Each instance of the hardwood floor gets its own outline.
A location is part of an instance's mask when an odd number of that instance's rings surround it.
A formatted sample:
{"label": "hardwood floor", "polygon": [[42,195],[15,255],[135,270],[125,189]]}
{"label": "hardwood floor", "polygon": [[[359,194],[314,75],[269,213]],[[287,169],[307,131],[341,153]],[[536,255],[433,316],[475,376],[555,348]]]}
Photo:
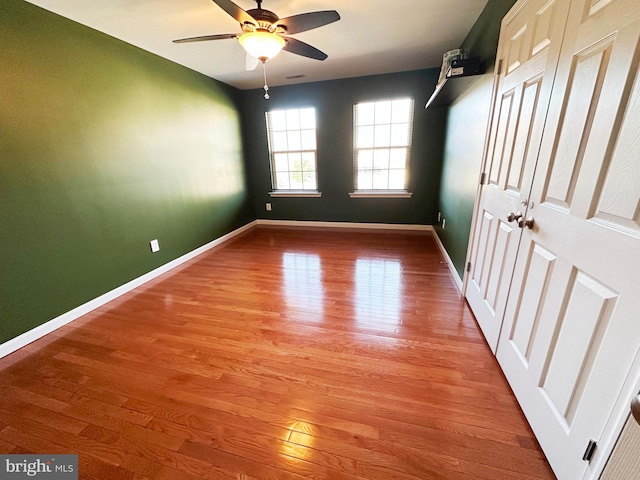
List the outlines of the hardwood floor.
{"label": "hardwood floor", "polygon": [[268,228],[262,226],[202,256],[1,360],[0,365],[0,453],[79,453],[80,479],[316,479],[339,480],[370,479],[449,479],[526,480],[554,478],[516,402],[429,234]]}

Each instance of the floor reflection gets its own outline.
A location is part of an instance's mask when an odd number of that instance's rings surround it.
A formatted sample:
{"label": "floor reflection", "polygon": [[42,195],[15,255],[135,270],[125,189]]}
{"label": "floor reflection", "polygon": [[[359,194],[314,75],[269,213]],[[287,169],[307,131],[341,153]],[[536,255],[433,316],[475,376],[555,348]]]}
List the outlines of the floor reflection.
{"label": "floor reflection", "polygon": [[323,302],[324,298],[322,282],[322,271],[320,257],[316,254],[297,253],[285,252],[282,258],[283,280],[283,287],[286,305],[291,308],[299,309],[307,312],[317,314],[307,318],[321,320],[323,312]]}
{"label": "floor reflection", "polygon": [[355,294],[354,302],[357,323],[371,329],[394,332],[401,322],[402,267],[400,261],[393,259],[357,259],[354,272]]}
{"label": "floor reflection", "polygon": [[296,420],[289,426],[286,437],[281,447],[281,453],[296,460],[301,461],[309,460],[312,453],[311,449],[314,445],[315,437],[304,432],[312,432],[313,430],[311,424],[300,420]]}

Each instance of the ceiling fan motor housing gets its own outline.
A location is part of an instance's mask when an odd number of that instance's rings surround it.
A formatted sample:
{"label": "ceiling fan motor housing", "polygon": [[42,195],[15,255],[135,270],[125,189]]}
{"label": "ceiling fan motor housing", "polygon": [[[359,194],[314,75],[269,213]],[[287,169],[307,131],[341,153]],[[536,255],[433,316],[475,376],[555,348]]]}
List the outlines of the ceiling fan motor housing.
{"label": "ceiling fan motor housing", "polygon": [[[275,23],[279,21],[279,17],[275,13],[268,10],[260,9],[253,9],[246,12],[258,22],[258,28],[264,29],[270,31],[275,31]],[[246,24],[242,26],[246,32]],[[283,26],[277,26],[281,28]],[[248,27],[251,28],[250,24]]]}

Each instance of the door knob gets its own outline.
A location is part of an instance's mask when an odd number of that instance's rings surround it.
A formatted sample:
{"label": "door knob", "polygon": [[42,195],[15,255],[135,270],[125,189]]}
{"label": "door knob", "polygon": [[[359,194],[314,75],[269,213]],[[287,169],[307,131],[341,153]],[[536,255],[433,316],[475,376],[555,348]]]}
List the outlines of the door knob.
{"label": "door knob", "polygon": [[520,228],[524,228],[525,226],[530,229],[534,229],[533,228],[535,222],[534,218],[530,216],[525,219],[521,216],[518,220],[518,225]]}
{"label": "door knob", "polygon": [[523,214],[522,213],[518,211],[519,212],[511,212],[507,215],[507,219],[509,222],[518,221],[523,217]]}
{"label": "door knob", "polygon": [[639,395],[635,397],[634,398],[631,403],[631,410],[634,417],[636,421],[640,424],[640,395]]}

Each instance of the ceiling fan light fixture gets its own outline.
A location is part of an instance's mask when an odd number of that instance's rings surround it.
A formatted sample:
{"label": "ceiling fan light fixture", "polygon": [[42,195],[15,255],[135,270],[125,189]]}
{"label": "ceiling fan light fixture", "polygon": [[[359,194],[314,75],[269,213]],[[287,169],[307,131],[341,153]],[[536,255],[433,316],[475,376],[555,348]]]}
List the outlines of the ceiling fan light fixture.
{"label": "ceiling fan light fixture", "polygon": [[277,34],[264,31],[255,31],[251,32],[245,33],[238,38],[239,42],[248,54],[264,62],[276,56],[286,44],[286,40]]}

